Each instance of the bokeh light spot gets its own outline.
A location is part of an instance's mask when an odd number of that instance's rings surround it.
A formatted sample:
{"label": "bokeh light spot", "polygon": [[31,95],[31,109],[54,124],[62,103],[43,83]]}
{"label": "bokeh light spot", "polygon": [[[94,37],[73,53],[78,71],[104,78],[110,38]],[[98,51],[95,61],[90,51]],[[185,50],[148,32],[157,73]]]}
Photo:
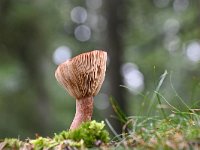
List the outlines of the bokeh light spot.
{"label": "bokeh light spot", "polygon": [[166,36],[164,40],[164,46],[169,52],[173,52],[177,50],[180,46],[181,41],[179,37],[175,35],[171,35],[173,36]]}
{"label": "bokeh light spot", "polygon": [[65,46],[61,46],[59,47],[54,51],[53,55],[53,59],[54,63],[58,65],[64,62],[68,59],[71,58],[71,51],[69,47]]}
{"label": "bokeh light spot", "polygon": [[194,41],[188,45],[186,50],[186,54],[189,60],[193,61],[191,62],[196,62],[200,61],[200,43],[195,41]]}
{"label": "bokeh light spot", "polygon": [[85,25],[79,25],[79,26],[75,28],[74,34],[76,39],[80,41],[84,42],[89,40],[91,36],[91,31],[89,27]]}
{"label": "bokeh light spot", "polygon": [[124,78],[124,82],[127,87],[130,88],[131,92],[134,92],[132,93],[137,94],[143,91],[144,87],[144,77],[142,73],[141,73],[136,65],[132,63],[127,63],[123,65],[121,71]]}
{"label": "bokeh light spot", "polygon": [[88,21],[90,26],[95,32],[99,32],[100,33],[106,30],[107,22],[107,21],[104,16],[90,13],[88,15]]}
{"label": "bokeh light spot", "polygon": [[174,35],[178,33],[180,28],[180,24],[178,20],[174,18],[170,18],[166,20],[163,27],[164,32],[169,35],[169,34],[173,34]]}
{"label": "bokeh light spot", "polygon": [[71,12],[71,18],[73,22],[78,23],[84,23],[86,21],[87,17],[87,12],[85,8],[78,6],[76,7],[74,7]]}
{"label": "bokeh light spot", "polygon": [[187,0],[174,0],[173,5],[174,11],[177,12],[185,11],[187,9],[189,5],[189,1]]}

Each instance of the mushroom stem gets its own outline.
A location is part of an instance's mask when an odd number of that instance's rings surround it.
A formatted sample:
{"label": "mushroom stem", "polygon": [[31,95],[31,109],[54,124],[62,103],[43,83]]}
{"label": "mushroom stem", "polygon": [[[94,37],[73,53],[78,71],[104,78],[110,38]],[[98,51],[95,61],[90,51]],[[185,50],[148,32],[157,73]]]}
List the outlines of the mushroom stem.
{"label": "mushroom stem", "polygon": [[86,97],[88,98],[76,99],[76,111],[75,116],[72,123],[70,127],[70,130],[72,130],[76,128],[83,122],[90,121],[92,116],[93,110],[93,97]]}

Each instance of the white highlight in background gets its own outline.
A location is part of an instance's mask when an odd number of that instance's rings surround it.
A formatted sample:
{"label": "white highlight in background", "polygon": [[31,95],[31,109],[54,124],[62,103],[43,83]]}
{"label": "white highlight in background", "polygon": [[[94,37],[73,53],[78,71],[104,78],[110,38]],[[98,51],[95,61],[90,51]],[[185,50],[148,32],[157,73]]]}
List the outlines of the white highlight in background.
{"label": "white highlight in background", "polygon": [[200,43],[195,41],[194,41],[189,44],[188,45],[186,49],[186,54],[189,60],[193,62],[197,62],[200,61]]}
{"label": "white highlight in background", "polygon": [[121,71],[122,74],[124,78],[125,87],[126,85],[129,89],[130,87],[131,92],[134,92],[132,93],[137,94],[143,91],[144,87],[144,77],[142,73],[141,73],[136,65],[132,63],[127,63],[123,65]]}
{"label": "white highlight in background", "polygon": [[54,51],[53,56],[53,62],[58,65],[64,62],[70,58],[71,58],[71,54],[72,56],[70,48],[66,46],[61,46],[59,47]]}

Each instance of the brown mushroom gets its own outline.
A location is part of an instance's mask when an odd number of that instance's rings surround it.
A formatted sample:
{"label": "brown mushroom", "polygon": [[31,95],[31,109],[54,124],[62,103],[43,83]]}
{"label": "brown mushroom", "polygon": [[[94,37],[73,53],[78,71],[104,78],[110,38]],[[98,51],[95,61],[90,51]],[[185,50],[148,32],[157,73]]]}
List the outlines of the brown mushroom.
{"label": "brown mushroom", "polygon": [[57,80],[68,92],[72,97],[76,98],[76,113],[73,121],[70,127],[70,129],[74,129],[78,127],[82,122],[90,121],[92,116],[93,110],[93,97],[98,94],[99,91],[101,87],[105,77],[106,65],[107,57],[107,53],[103,51],[99,50],[95,50],[93,51],[81,54],[59,65],[55,73],[55,76]]}

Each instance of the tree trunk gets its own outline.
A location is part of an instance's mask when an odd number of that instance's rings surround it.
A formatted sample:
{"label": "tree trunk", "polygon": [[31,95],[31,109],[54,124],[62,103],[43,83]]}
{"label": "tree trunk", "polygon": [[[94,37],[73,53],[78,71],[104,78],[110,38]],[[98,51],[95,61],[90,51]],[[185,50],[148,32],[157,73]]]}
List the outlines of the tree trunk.
{"label": "tree trunk", "polygon": [[[104,1],[105,7],[105,13],[107,21],[107,32],[106,30],[107,38],[105,44],[108,51],[108,57],[109,55],[110,62],[108,70],[110,86],[110,96],[112,96],[117,102],[122,110],[122,111],[126,113],[126,104],[125,93],[124,89],[119,86],[123,84],[123,79],[120,70],[122,65],[123,59],[123,39],[122,37],[126,19],[125,5],[125,1],[121,0],[113,0],[115,1],[110,0],[106,0]],[[111,122],[113,126],[117,132],[121,132],[122,126],[117,120]]]}

